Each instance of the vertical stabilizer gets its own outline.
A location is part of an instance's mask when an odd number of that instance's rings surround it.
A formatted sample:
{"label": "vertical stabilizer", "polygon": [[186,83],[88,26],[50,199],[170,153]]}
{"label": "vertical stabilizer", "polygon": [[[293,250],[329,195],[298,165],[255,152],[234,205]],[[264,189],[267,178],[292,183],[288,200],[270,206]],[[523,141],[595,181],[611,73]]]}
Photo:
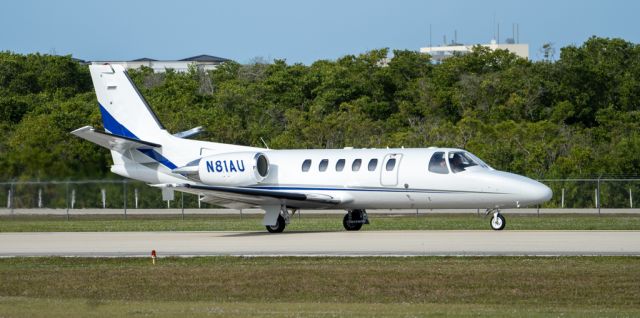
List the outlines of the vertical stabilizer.
{"label": "vertical stabilizer", "polygon": [[123,66],[119,65],[90,65],[90,71],[96,94],[100,107],[104,128],[110,133],[130,138],[152,141],[158,141],[160,136],[167,133],[155,114],[135,86],[129,77]]}
{"label": "vertical stabilizer", "polygon": [[122,65],[104,65],[89,65],[90,71],[101,113],[104,127],[109,134],[99,132],[88,126],[77,129],[73,134],[111,150],[113,161],[111,171],[122,176],[156,184],[161,183],[180,183],[186,180],[183,176],[175,174],[171,171],[206,155],[219,153],[261,150],[257,148],[193,140],[183,138],[198,132],[199,128],[184,132],[176,136],[168,133],[129,77]]}

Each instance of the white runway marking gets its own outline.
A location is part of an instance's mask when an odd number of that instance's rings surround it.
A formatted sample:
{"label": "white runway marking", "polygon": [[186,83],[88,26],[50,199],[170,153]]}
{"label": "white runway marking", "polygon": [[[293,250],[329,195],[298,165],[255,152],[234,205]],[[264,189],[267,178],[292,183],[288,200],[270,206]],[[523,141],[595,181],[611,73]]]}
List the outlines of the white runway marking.
{"label": "white runway marking", "polygon": [[496,255],[504,256],[509,255],[640,255],[640,231],[372,231],[350,232],[286,232],[278,235],[260,232],[67,232],[45,233],[0,233],[0,256],[88,256],[92,257],[133,256],[149,256],[152,250],[156,250],[159,256],[193,256],[216,255],[258,256],[380,256],[477,255],[481,256]]}

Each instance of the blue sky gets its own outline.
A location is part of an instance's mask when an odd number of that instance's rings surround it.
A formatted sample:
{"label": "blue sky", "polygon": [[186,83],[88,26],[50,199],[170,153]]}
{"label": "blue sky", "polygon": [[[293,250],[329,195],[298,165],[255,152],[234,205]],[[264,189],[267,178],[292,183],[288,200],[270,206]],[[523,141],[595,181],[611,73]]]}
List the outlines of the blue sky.
{"label": "blue sky", "polygon": [[357,54],[371,49],[382,48],[416,50],[429,44],[429,28],[431,24],[433,44],[442,44],[444,34],[450,41],[457,29],[459,43],[477,43],[490,41],[494,34],[494,20],[500,24],[501,41],[511,36],[512,23],[519,23],[521,43],[530,43],[530,54],[533,59],[539,58],[538,50],[545,42],[552,42],[558,48],[572,44],[581,45],[589,36],[618,37],[636,43],[640,42],[640,1],[622,0],[596,1],[591,0],[575,1],[550,0],[526,1],[489,0],[479,1],[418,1],[342,0],[303,1],[285,0],[259,1],[240,0],[224,1],[168,1],[162,0],[56,1],[7,0],[0,7],[0,49],[23,53],[33,52],[67,54],[86,60],[123,60],[147,57],[162,59],[177,59],[200,54],[209,54],[233,59],[244,64],[258,57],[267,59],[282,58],[291,63],[300,62],[308,64],[319,59],[334,59],[347,54]]}

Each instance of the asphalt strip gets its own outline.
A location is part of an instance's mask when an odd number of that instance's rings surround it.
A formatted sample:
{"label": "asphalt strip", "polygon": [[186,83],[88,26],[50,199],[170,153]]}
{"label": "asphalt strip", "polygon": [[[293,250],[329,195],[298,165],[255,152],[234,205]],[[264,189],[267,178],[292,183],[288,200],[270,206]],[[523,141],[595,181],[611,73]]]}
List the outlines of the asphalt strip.
{"label": "asphalt strip", "polygon": [[280,234],[272,234],[261,232],[38,232],[0,233],[0,257],[21,257],[54,256],[81,257],[148,257],[154,249],[159,257],[234,256],[254,257],[271,256],[367,257],[378,256],[399,257],[422,256],[640,256],[640,231],[420,231],[373,231],[343,232],[287,232]]}

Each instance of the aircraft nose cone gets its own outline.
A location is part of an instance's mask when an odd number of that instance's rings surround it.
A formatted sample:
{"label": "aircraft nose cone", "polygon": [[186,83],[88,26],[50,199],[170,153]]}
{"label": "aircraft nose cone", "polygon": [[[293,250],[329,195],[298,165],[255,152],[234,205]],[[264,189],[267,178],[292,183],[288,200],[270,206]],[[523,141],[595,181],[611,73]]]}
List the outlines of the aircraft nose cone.
{"label": "aircraft nose cone", "polygon": [[551,189],[546,185],[532,179],[517,175],[509,174],[508,177],[513,181],[509,185],[509,189],[515,194],[516,200],[520,206],[528,206],[540,204],[549,201],[552,197],[553,194]]}
{"label": "aircraft nose cone", "polygon": [[519,203],[524,206],[537,205],[546,202],[550,200],[552,196],[552,190],[545,185],[539,182],[529,179],[524,181],[520,188],[520,198]]}
{"label": "aircraft nose cone", "polygon": [[532,179],[519,175],[511,173],[498,171],[492,171],[489,178],[490,182],[486,184],[491,184],[490,191],[495,191],[503,193],[505,200],[502,204],[505,206],[509,206],[513,203],[515,207],[523,207],[532,206],[544,203],[550,200],[553,194],[551,189],[546,185]]}
{"label": "aircraft nose cone", "polygon": [[533,188],[532,186],[531,193],[532,201],[539,203],[543,203],[549,201],[552,197],[553,194],[551,189],[547,186],[543,184],[536,181],[537,184]]}

